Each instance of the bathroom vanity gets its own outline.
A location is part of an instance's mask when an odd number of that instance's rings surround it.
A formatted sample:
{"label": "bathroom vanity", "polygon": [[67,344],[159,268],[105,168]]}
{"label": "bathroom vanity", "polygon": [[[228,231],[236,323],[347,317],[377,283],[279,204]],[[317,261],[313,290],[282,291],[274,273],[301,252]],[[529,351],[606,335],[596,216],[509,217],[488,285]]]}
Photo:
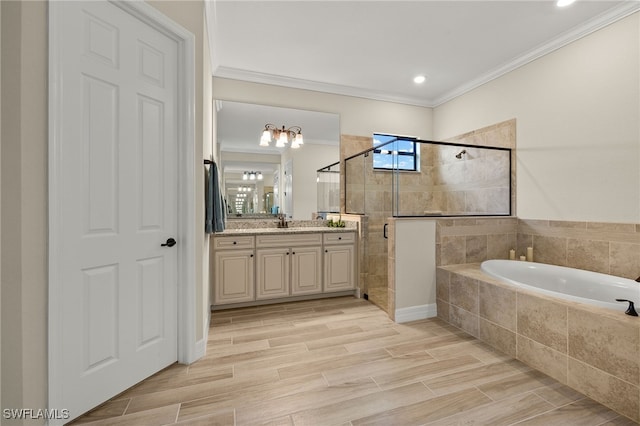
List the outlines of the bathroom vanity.
{"label": "bathroom vanity", "polygon": [[213,295],[213,309],[237,306],[306,298],[353,294],[355,290],[356,262],[356,230],[348,228],[309,227],[305,228],[285,228],[231,229],[214,235],[212,239],[212,257],[214,272]]}

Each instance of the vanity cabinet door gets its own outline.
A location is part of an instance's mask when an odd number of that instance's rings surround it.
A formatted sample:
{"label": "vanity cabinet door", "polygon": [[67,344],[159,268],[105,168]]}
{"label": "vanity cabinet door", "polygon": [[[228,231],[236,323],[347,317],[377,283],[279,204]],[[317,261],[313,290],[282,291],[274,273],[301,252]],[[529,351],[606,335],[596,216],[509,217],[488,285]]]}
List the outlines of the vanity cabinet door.
{"label": "vanity cabinet door", "polygon": [[321,247],[299,247],[291,249],[291,260],[292,264],[291,271],[291,294],[296,295],[313,294],[322,292],[322,252]]}
{"label": "vanity cabinet door", "polygon": [[355,249],[352,244],[346,245],[325,246],[324,259],[324,292],[348,290],[353,290],[355,281],[354,276]]}
{"label": "vanity cabinet door", "polygon": [[259,300],[286,297],[290,295],[290,279],[289,274],[291,251],[289,248],[270,248],[265,249],[257,249],[256,254],[256,280],[256,299]]}
{"label": "vanity cabinet door", "polygon": [[220,251],[215,253],[215,279],[214,304],[224,304],[245,302],[254,300],[254,252],[251,248],[250,250],[238,250]]}

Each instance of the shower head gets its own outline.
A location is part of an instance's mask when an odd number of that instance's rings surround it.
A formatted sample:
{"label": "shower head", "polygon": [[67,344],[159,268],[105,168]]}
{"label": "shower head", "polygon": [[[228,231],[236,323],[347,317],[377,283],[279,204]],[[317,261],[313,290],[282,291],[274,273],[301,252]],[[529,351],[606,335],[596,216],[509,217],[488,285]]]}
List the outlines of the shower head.
{"label": "shower head", "polygon": [[467,153],[464,149],[458,153],[455,157],[458,159],[461,159],[463,155]]}

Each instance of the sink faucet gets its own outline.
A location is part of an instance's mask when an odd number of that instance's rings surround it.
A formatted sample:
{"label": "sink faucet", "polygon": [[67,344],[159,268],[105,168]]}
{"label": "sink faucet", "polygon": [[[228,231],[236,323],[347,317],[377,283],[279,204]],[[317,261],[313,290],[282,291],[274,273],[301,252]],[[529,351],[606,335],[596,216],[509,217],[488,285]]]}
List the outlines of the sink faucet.
{"label": "sink faucet", "polygon": [[281,214],[277,217],[279,217],[278,228],[286,228],[288,227],[288,223],[286,222],[285,215],[283,214]]}

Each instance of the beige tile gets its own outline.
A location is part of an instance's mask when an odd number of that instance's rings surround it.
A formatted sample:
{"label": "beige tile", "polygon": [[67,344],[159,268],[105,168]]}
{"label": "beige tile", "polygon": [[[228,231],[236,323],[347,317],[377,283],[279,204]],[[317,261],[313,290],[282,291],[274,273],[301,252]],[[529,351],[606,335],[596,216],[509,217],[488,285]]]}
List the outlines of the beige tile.
{"label": "beige tile", "polygon": [[326,382],[321,374],[315,374],[307,376],[253,385],[248,385],[243,388],[235,387],[230,387],[227,392],[216,392],[206,397],[186,401],[181,404],[178,420],[183,421],[216,412],[223,414],[235,407],[249,407],[257,403],[269,400],[288,397],[301,393],[310,392],[326,389]]}
{"label": "beige tile", "polygon": [[436,297],[446,302],[449,302],[449,295],[450,275],[449,271],[445,270],[441,268],[436,268]]}
{"label": "beige tile", "polygon": [[609,243],[605,241],[597,241],[582,239],[569,238],[567,241],[567,266],[574,268],[603,273],[609,273]]}
{"label": "beige tile", "polygon": [[614,233],[631,233],[635,232],[635,225],[630,223],[620,223],[598,222],[587,222],[587,229],[589,229]]}
{"label": "beige tile", "polygon": [[221,393],[231,393],[239,389],[244,389],[249,385],[254,386],[273,382],[279,379],[276,371],[265,371],[263,372],[257,372],[253,376],[246,378],[220,380],[212,383],[204,383],[175,389],[165,390],[133,397],[126,411],[126,414],[134,413],[170,405],[207,397]]}
{"label": "beige tile", "polygon": [[515,249],[517,244],[516,237],[516,232],[508,234],[503,234],[487,235],[487,259],[508,259],[510,249]]}
{"label": "beige tile", "polygon": [[309,350],[322,349],[331,346],[337,346],[362,341],[366,341],[370,339],[377,339],[382,337],[395,336],[399,334],[396,330],[390,327],[380,327],[367,331],[363,330],[358,326],[362,331],[358,333],[342,334],[338,333],[334,336],[314,340],[305,342]]}
{"label": "beige tile", "polygon": [[451,274],[450,284],[449,303],[470,312],[476,314],[478,313],[478,281],[459,274]]}
{"label": "beige tile", "polygon": [[635,421],[639,421],[640,397],[640,392],[639,387],[618,379],[613,376],[593,367],[587,365],[580,361],[569,358],[568,369],[568,385],[574,388],[593,399],[598,401],[619,413],[624,415]]}
{"label": "beige tile", "polygon": [[537,416],[517,424],[529,426],[538,425],[542,426],[557,425],[594,426],[615,418],[617,414],[603,406],[598,404],[586,398]]}
{"label": "beige tile", "polygon": [[472,386],[477,386],[513,375],[524,371],[528,371],[529,367],[516,360],[509,360],[509,361],[485,365],[481,365],[461,371],[444,374],[434,378],[428,378],[422,381],[427,387],[439,395],[446,394]]}
{"label": "beige tile", "polygon": [[517,319],[516,310],[517,306],[516,301],[516,290],[498,286],[479,281],[479,312],[480,316],[502,327],[515,332]]}
{"label": "beige tile", "polygon": [[517,296],[517,333],[562,353],[567,353],[567,307],[560,303],[518,291]]}
{"label": "beige tile", "polygon": [[567,252],[567,238],[554,237],[538,235],[534,235],[532,245],[534,249],[534,257],[536,262],[564,266],[566,266]]}
{"label": "beige tile", "polygon": [[275,338],[269,340],[269,344],[271,348],[290,345],[298,343],[304,343],[316,340],[321,340],[335,336],[356,335],[363,331],[359,326],[351,326],[337,329],[327,329],[319,331],[305,333],[303,332]]}
{"label": "beige tile", "polygon": [[348,423],[350,420],[368,416],[372,414],[386,411],[427,400],[435,396],[422,383],[415,383],[371,394],[360,397],[338,402],[313,409],[300,411],[292,415],[295,425],[338,425],[342,423]]}
{"label": "beige tile", "polygon": [[108,401],[71,423],[74,425],[88,423],[115,417],[119,417],[123,415],[131,399],[127,398],[125,399],[119,399],[111,401]]}
{"label": "beige tile", "polygon": [[484,319],[480,317],[479,322],[479,339],[498,349],[509,356],[516,357],[516,333]]}
{"label": "beige tile", "polygon": [[[234,425],[234,421],[235,413],[234,409],[225,409],[214,413],[195,418],[179,421],[175,425],[202,426],[223,426]],[[284,425],[291,424],[293,423],[282,423]]]}
{"label": "beige tile", "polygon": [[416,352],[427,351],[431,351],[441,347],[444,347],[460,343],[461,341],[468,340],[472,340],[471,336],[463,336],[451,334],[431,337],[425,339],[415,340],[405,343],[395,345],[387,346],[386,350],[390,352],[392,356],[400,356]]}
{"label": "beige tile", "polygon": [[380,413],[358,419],[355,419],[351,422],[353,426],[370,425],[379,425],[383,426],[396,425],[414,425],[423,424],[434,421],[468,410],[490,403],[492,401],[479,391],[475,389],[469,389],[444,396],[434,398],[421,402],[397,408]]}
{"label": "beige tile", "polygon": [[[234,353],[227,355],[209,354],[204,358],[196,362],[189,368],[192,370],[204,370],[212,367],[236,364],[244,362],[249,362],[258,359],[266,359],[294,353],[303,353],[308,350],[304,343],[291,344],[291,345],[255,350],[244,352]],[[267,343],[266,341],[259,341]]]}
{"label": "beige tile", "polygon": [[374,381],[369,378],[364,378],[337,386],[329,386],[304,392],[300,392],[282,397],[260,401],[236,408],[236,424],[244,426],[262,424],[267,420],[276,419],[291,413],[318,408],[327,405],[373,393],[379,390]]}
{"label": "beige tile", "polygon": [[640,327],[635,323],[623,322],[581,309],[569,308],[568,313],[569,352],[570,356],[625,380],[636,385],[640,385]]}
{"label": "beige tile", "polygon": [[471,335],[475,337],[479,337],[479,316],[456,306],[450,305],[449,312],[450,323],[455,326],[463,330]]}
{"label": "beige tile", "polygon": [[379,375],[390,375],[401,372],[408,368],[416,368],[437,361],[433,356],[424,351],[404,355],[391,357],[358,365],[357,368],[351,366],[327,370],[322,373],[328,384],[336,386],[363,377],[371,377]]}
{"label": "beige tile", "polygon": [[149,425],[163,425],[169,423],[174,423],[179,409],[179,405],[175,404],[147,410],[133,414],[124,415],[119,417],[113,417],[88,423],[84,423],[85,425],[98,426],[136,426],[144,424]]}
{"label": "beige tile", "polygon": [[374,375],[373,378],[378,385],[383,389],[387,389],[410,383],[413,383],[431,378],[453,373],[459,371],[471,369],[479,365],[480,361],[473,357],[468,355],[463,355],[453,358],[430,362],[396,371]]}
{"label": "beige tile", "polygon": [[536,395],[531,393],[525,394],[515,395],[501,401],[487,404],[446,418],[438,421],[427,423],[430,426],[461,425],[478,425],[505,426],[514,424],[518,422],[543,413],[554,407],[543,399]]}
{"label": "beige tile", "polygon": [[471,235],[466,237],[466,246],[465,263],[478,263],[483,261],[487,259],[487,235]]}
{"label": "beige tile", "polygon": [[506,399],[515,395],[518,395],[536,390],[544,389],[550,385],[559,383],[543,373],[533,370],[514,374],[507,377],[479,385],[478,388],[492,399],[497,401]]}
{"label": "beige tile", "polygon": [[390,357],[389,353],[383,349],[375,349],[355,354],[340,356],[319,361],[313,360],[287,367],[278,368],[278,373],[281,379],[309,375],[309,374],[325,372],[334,369],[350,366],[355,366],[362,363],[370,362],[381,359]]}
{"label": "beige tile", "polygon": [[449,310],[450,312],[450,307],[449,303],[445,302],[440,299],[436,299],[437,311],[437,316],[441,319],[448,322],[450,321],[450,317]]}
{"label": "beige tile", "polygon": [[535,390],[534,392],[557,407],[560,407],[585,398],[585,396],[577,391],[559,382],[555,382],[549,386]]}
{"label": "beige tile", "polygon": [[640,244],[626,243],[610,242],[610,248],[609,259],[610,269],[609,273],[612,275],[628,278],[634,280],[640,276]]}
{"label": "beige tile", "polygon": [[556,351],[550,348],[518,334],[517,339],[517,359],[534,368],[548,375],[564,384],[567,384],[567,355]]}
{"label": "beige tile", "polygon": [[[271,326],[272,330],[264,329],[268,326],[263,326],[259,328],[252,333],[243,334],[233,338],[233,343],[236,344],[254,341],[273,339],[279,337],[292,335],[295,328],[294,324],[280,324],[278,325]],[[317,324],[319,325],[314,325],[302,327],[297,327],[295,330],[295,334],[304,333],[309,333],[323,331],[327,331],[328,329],[325,324]]]}
{"label": "beige tile", "polygon": [[340,356],[344,355],[348,355],[348,351],[342,346],[328,346],[330,347],[316,349],[301,353],[292,353],[266,359],[257,359],[233,365],[234,373],[234,377],[240,379],[250,377],[255,374],[271,370],[277,373],[277,369],[315,361],[320,362]]}
{"label": "beige tile", "polygon": [[491,347],[487,344],[486,344],[466,334],[460,337],[466,336],[470,339],[457,344],[427,350],[428,353],[440,360],[458,357],[462,353],[472,356],[484,364],[489,364],[499,362],[506,362],[513,358]]}
{"label": "beige tile", "polygon": [[443,236],[441,239],[441,265],[461,264],[465,262],[465,238],[460,236]]}

